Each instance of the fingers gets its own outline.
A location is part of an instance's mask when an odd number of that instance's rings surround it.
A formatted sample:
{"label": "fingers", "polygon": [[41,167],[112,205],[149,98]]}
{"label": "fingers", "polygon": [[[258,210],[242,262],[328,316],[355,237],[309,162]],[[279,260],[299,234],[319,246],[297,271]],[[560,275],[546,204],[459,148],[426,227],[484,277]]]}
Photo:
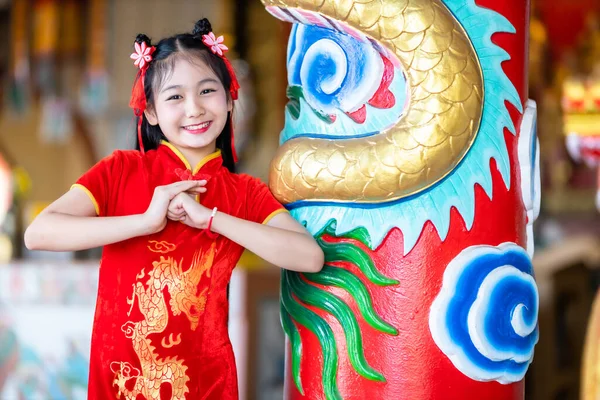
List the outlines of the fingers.
{"label": "fingers", "polygon": [[167,218],[170,220],[177,221],[183,216],[169,212],[167,214]]}
{"label": "fingers", "polygon": [[168,219],[174,221],[180,221],[185,219],[187,215],[185,213],[181,214],[182,215],[169,213],[168,212],[167,217]]}
{"label": "fingers", "polygon": [[179,193],[188,191],[193,189],[202,187],[206,184],[206,180],[199,181],[188,180],[184,181],[176,182],[172,184],[159,187],[156,189],[160,189],[165,192],[170,200],[174,198]]}
{"label": "fingers", "polygon": [[185,211],[183,208],[181,200],[182,197],[186,197],[187,195],[180,193],[175,196],[169,203],[167,209],[167,218],[174,220],[178,220]]}
{"label": "fingers", "polygon": [[173,212],[169,211],[167,214],[167,218],[172,221],[178,221],[185,222],[188,218],[188,216],[186,212],[185,211],[179,212]]}
{"label": "fingers", "polygon": [[167,212],[167,218],[171,220],[177,221],[179,220],[187,214],[181,204],[175,204],[172,202],[169,206]]}
{"label": "fingers", "polygon": [[207,188],[203,187],[194,187],[189,190],[185,192],[191,194],[201,194],[206,192],[207,190]]}
{"label": "fingers", "polygon": [[184,186],[189,183],[195,183],[195,185],[190,186],[193,187],[202,187],[206,186],[207,182],[207,180],[186,180],[184,181],[180,181],[166,186]]}

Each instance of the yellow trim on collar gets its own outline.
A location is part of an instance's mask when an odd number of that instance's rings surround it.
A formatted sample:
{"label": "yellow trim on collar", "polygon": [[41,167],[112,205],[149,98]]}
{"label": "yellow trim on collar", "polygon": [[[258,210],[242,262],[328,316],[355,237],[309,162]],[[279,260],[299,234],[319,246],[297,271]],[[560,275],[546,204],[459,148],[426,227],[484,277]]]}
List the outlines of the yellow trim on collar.
{"label": "yellow trim on collar", "polygon": [[99,217],[100,211],[99,206],[94,196],[89,189],[88,189],[84,186],[80,184],[72,184],[71,189],[75,188],[79,188],[81,189],[86,193],[93,203],[96,213]]}
{"label": "yellow trim on collar", "polygon": [[212,160],[221,156],[221,150],[219,149],[203,158],[196,166],[193,171],[190,164],[183,154],[178,150],[175,146],[168,142],[163,140],[161,144],[166,146],[172,150],[175,155],[177,155],[184,164],[188,170],[192,171],[193,174],[195,174],[207,163]]}

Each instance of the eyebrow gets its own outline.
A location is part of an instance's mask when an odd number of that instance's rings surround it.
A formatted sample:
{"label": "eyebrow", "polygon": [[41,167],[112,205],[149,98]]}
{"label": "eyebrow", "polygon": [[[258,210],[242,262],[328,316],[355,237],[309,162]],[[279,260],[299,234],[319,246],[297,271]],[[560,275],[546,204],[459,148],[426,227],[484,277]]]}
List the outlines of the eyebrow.
{"label": "eyebrow", "polygon": [[[198,82],[196,86],[199,86],[205,83],[219,83],[216,79],[212,78],[206,78]],[[165,92],[169,90],[181,88],[183,86],[181,85],[171,85],[161,90],[161,93]]]}

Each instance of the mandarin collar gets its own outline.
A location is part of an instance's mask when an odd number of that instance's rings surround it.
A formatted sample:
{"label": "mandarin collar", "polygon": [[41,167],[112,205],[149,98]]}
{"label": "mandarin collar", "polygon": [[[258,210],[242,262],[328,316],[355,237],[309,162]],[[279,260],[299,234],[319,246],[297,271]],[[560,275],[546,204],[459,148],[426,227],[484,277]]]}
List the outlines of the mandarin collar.
{"label": "mandarin collar", "polygon": [[205,157],[193,168],[183,154],[174,146],[170,142],[162,141],[159,147],[159,151],[167,155],[169,159],[173,161],[173,173],[182,180],[201,179],[209,180],[213,175],[221,169],[223,162],[221,150],[219,149]]}

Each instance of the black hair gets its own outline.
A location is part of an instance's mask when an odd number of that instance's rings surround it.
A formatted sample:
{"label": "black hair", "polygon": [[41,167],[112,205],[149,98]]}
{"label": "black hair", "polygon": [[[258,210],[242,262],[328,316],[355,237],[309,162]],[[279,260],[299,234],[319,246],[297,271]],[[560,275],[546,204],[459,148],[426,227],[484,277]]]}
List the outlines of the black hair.
{"label": "black hair", "polygon": [[[196,22],[191,33],[177,34],[159,41],[153,54],[145,76],[144,86],[147,108],[154,107],[154,93],[156,88],[160,88],[163,83],[172,72],[177,58],[174,55],[187,57],[192,60],[199,58],[215,73],[225,89],[228,101],[232,101],[230,92],[231,78],[226,65],[222,58],[211,52],[202,40],[202,36],[212,31],[211,25],[208,19],[204,18]],[[235,172],[235,167],[231,145],[232,120],[231,116],[233,111],[229,111],[227,121],[216,141],[216,147],[222,151],[223,165],[231,171]],[[151,125],[144,114],[142,114],[142,124],[141,128],[143,146],[146,151],[156,149],[163,140],[168,141],[158,125]],[[143,34],[138,34],[134,42],[140,44],[144,42],[148,46],[152,46],[150,38]],[[140,150],[139,140],[136,133],[136,148]]]}

